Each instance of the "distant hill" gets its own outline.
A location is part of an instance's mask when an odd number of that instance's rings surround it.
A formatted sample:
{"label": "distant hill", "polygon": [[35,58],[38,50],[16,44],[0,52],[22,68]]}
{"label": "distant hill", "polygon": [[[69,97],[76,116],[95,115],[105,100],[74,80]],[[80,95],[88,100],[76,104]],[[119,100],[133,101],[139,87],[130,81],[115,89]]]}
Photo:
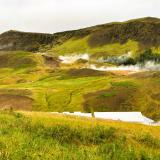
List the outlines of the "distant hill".
{"label": "distant hill", "polygon": [[70,38],[81,38],[89,35],[90,36],[89,41],[89,45],[92,46],[97,45],[95,46],[102,45],[103,45],[117,42],[122,44],[130,40],[138,41],[140,43],[145,45],[148,44],[155,46],[160,45],[160,19],[158,18],[146,17],[148,18],[143,18],[131,20],[124,22],[116,22],[104,24],[78,30],[71,31],[58,33],[54,34],[54,35],[59,38],[56,39],[63,38],[67,40]]}
{"label": "distant hill", "polygon": [[104,24],[77,30],[63,32],[52,34],[34,33],[30,33],[15,31],[9,31],[4,33],[0,35],[0,50],[20,50],[33,51],[46,50],[50,50],[59,54],[70,53],[76,53],[87,52],[93,54],[106,54],[110,53],[111,54],[117,52],[114,48],[118,48],[119,51],[122,51],[119,54],[122,52],[132,51],[137,52],[140,50],[144,50],[150,48],[160,48],[160,19],[158,18],[146,17],[148,18],[143,18],[131,20],[124,22],[116,22]]}
{"label": "distant hill", "polygon": [[1,34],[0,37],[0,50],[5,50],[13,51],[17,50],[32,51],[37,51],[39,49],[40,45],[46,45],[52,43],[53,39],[53,35],[52,34],[34,33],[23,32],[11,30]]}

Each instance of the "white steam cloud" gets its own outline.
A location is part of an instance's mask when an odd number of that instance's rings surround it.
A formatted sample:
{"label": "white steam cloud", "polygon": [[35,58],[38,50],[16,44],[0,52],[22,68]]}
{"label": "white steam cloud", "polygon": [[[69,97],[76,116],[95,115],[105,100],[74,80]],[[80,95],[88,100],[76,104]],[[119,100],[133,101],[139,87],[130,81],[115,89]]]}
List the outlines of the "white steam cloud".
{"label": "white steam cloud", "polygon": [[[153,61],[147,61],[144,63],[139,63],[135,65],[124,65],[109,67],[111,66],[104,66],[98,67],[94,64],[90,64],[86,67],[94,70],[105,71],[129,71],[130,73],[134,72],[147,71],[160,71],[160,63],[157,63]],[[71,64],[75,62],[80,59],[81,59],[89,61],[90,59],[89,54],[85,53],[86,54],[69,55],[59,56],[59,58],[63,64]],[[114,57],[110,58],[107,58],[106,61],[101,58],[98,59],[97,62],[102,63],[110,61],[110,62],[114,61],[124,61],[131,56],[131,53],[128,53],[128,54],[120,56],[116,60]]]}
{"label": "white steam cloud", "polygon": [[96,67],[96,65],[92,64],[88,67],[95,70],[104,71],[129,71],[133,72],[146,71],[160,71],[160,64],[156,63],[152,61],[148,61],[143,64],[130,65],[126,66],[125,65],[110,67],[100,66],[102,67]]}
{"label": "white steam cloud", "polygon": [[89,60],[89,55],[87,54],[78,54],[76,55],[71,55],[63,56],[59,56],[59,60],[60,59],[62,63],[67,64],[71,64],[75,62],[80,59],[87,60]]}

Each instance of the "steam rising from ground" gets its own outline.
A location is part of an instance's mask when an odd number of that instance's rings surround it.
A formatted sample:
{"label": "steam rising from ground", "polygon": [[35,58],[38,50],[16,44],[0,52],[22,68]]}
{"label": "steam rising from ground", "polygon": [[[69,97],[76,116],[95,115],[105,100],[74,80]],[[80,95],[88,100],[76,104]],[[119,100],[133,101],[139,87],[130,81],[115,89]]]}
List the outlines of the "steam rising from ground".
{"label": "steam rising from ground", "polygon": [[127,54],[124,54],[120,56],[114,56],[102,57],[98,58],[98,60],[96,61],[103,63],[107,63],[118,64],[122,64],[128,60],[130,58],[132,58],[132,52],[128,52]]}
{"label": "steam rising from ground", "polygon": [[111,67],[107,67],[103,66],[99,67],[96,67],[96,65],[92,64],[88,67],[95,70],[106,71],[130,71],[134,72],[145,71],[160,71],[160,64],[156,63],[152,61],[148,61],[143,64],[129,65],[127,66],[123,65]]}
{"label": "steam rising from ground", "polygon": [[63,62],[61,63],[67,64],[71,64],[75,62],[80,59],[87,60],[88,62],[89,58],[89,55],[87,54],[76,54],[78,55],[73,55],[63,56],[59,56],[59,59]]}
{"label": "steam rising from ground", "polygon": [[[142,64],[143,63],[139,63],[134,65],[121,65],[117,66],[109,67],[104,66],[98,67],[94,64],[90,64],[86,67],[88,68],[101,71],[127,71],[131,72],[148,71],[160,71],[160,63],[157,63],[153,61],[147,61]],[[62,63],[67,64],[71,64],[75,62],[80,59],[86,60],[89,61],[90,59],[89,54],[85,54],[69,55],[59,56],[59,60],[60,59]],[[98,63],[110,62],[115,62],[120,61],[120,62],[124,61],[128,58],[131,57],[131,53],[129,52],[130,53],[117,57],[117,59],[114,57],[108,57],[107,59],[103,60],[103,58],[96,59]]]}

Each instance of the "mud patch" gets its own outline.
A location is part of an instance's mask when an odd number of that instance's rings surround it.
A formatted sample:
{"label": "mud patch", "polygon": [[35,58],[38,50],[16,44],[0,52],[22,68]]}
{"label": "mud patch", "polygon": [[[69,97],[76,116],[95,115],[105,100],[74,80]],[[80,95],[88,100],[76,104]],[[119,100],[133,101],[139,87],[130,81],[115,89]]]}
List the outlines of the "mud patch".
{"label": "mud patch", "polygon": [[132,96],[133,98],[135,91],[136,93],[136,88],[132,87],[122,86],[114,86],[107,90],[102,90],[97,92],[86,94],[84,97],[85,100],[84,105],[84,110],[87,112],[93,112],[91,111],[98,112],[108,112],[113,111],[111,112],[118,111],[133,111],[133,108],[131,103],[129,102],[132,102]]}
{"label": "mud patch", "polygon": [[12,109],[10,108],[17,110],[32,110],[32,105],[33,99],[30,98],[26,96],[15,95],[7,94],[0,94],[0,109]]}
{"label": "mud patch", "polygon": [[51,67],[55,67],[53,68],[58,67],[59,67],[60,63],[60,62],[57,57],[55,57],[47,55],[43,55],[44,60],[45,64],[50,66]]}
{"label": "mud patch", "polygon": [[72,69],[68,71],[67,72],[68,75],[72,77],[83,77],[98,76],[104,76],[108,74],[106,72],[93,70],[91,69],[84,68],[82,69]]}
{"label": "mud patch", "polygon": [[153,72],[155,71],[144,71],[146,72],[141,72],[135,73],[129,76],[129,77],[134,78],[140,79],[149,78],[160,78],[160,72],[159,71]]}

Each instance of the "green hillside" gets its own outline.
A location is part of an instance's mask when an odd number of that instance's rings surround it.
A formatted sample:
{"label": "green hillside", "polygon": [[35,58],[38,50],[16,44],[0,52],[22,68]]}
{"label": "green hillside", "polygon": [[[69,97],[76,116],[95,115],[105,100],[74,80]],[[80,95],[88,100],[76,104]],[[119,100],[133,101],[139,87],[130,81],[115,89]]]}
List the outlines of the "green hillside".
{"label": "green hillside", "polygon": [[160,120],[160,100],[159,98],[160,88],[159,84],[160,80],[159,71],[154,71],[142,72],[130,75],[121,75],[109,72],[98,71],[81,67],[82,64],[75,63],[71,65],[65,65],[58,62],[57,57],[50,55],[36,54],[25,52],[4,52],[0,54],[1,67],[0,70],[0,109],[7,109],[12,108],[16,110],[49,111],[57,111],[61,112],[66,111],[81,111],[85,112],[98,111],[140,111],[145,115],[155,120]]}
{"label": "green hillside", "polygon": [[98,54],[112,55],[117,54],[123,54],[131,51],[135,53],[146,50],[150,48],[159,52],[160,43],[160,39],[159,35],[160,31],[160,19],[158,18],[147,17],[147,18],[136,19],[124,22],[116,22],[95,26],[77,30],[62,32],[53,34],[33,33],[20,32],[11,30],[0,35],[0,50],[18,50],[35,51],[33,52],[40,51],[53,51],[59,54],[81,53]]}
{"label": "green hillside", "polygon": [[160,20],[157,18],[149,18],[151,17],[147,18],[137,19],[125,22],[111,23],[92,27],[75,31],[66,32],[57,34],[59,35],[55,44],[56,45],[53,45],[51,50],[56,53],[61,54],[69,54],[82,53],[86,53],[94,55],[98,57],[101,56],[105,56],[122,55],[127,53],[130,52],[135,56],[140,53],[146,51],[144,50],[152,49],[152,51],[156,53],[160,53],[159,49],[160,47],[160,36],[159,38],[160,29],[159,31],[160,25]]}

